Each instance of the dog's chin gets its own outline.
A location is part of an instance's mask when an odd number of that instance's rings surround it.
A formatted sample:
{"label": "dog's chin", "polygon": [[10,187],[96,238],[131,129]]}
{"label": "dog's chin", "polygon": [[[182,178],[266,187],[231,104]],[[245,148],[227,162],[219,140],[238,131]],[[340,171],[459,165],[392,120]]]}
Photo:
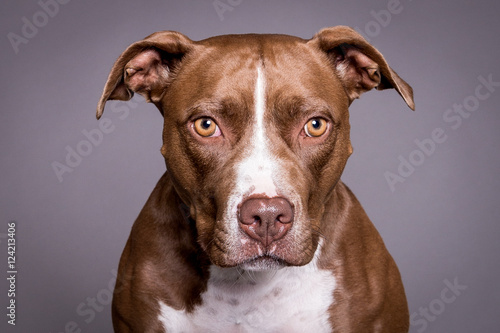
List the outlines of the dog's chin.
{"label": "dog's chin", "polygon": [[238,265],[241,269],[249,271],[264,271],[279,270],[289,265],[281,259],[267,255],[263,255],[255,258],[253,258]]}

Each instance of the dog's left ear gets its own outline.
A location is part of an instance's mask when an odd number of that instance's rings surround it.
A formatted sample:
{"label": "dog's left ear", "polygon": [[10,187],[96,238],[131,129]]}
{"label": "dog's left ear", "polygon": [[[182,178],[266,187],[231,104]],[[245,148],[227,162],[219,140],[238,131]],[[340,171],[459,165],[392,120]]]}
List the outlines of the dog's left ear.
{"label": "dog's left ear", "polygon": [[97,113],[96,115],[98,119],[102,116],[105,104],[108,100],[121,100],[126,101],[130,100],[135,91],[145,97],[148,102],[159,102],[167,87],[173,80],[176,72],[179,68],[184,57],[196,44],[187,37],[180,33],[172,31],[161,31],[153,34],[140,41],[134,43],[125,50],[116,61],[109,75],[97,107]]}
{"label": "dog's left ear", "polygon": [[361,35],[351,28],[344,26],[336,26],[338,27],[326,28],[317,33],[308,43],[314,45],[327,54],[345,88],[347,94],[351,102],[365,92],[375,88],[378,90],[393,88],[400,94],[410,108],[414,111],[415,107],[412,88],[391,69],[380,52],[365,40]]}

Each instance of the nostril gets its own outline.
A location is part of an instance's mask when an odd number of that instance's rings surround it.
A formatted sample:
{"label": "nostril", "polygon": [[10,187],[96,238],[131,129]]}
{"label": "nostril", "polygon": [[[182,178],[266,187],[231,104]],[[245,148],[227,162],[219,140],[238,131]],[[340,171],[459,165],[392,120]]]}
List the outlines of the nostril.
{"label": "nostril", "polygon": [[240,209],[239,219],[240,223],[247,225],[258,224],[262,223],[261,222],[261,218],[259,216],[255,215],[250,216],[245,214],[245,213],[242,214]]}
{"label": "nostril", "polygon": [[277,217],[277,221],[281,223],[286,224],[292,222],[292,216],[290,215],[286,216],[288,215],[280,215]]}

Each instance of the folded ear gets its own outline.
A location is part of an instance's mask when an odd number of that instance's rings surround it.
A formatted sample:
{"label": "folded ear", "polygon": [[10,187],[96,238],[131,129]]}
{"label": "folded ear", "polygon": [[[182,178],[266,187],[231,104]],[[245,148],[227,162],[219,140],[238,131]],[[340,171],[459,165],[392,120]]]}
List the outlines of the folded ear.
{"label": "folded ear", "polygon": [[161,31],[153,34],[140,41],[132,44],[124,51],[116,61],[109,75],[97,107],[97,111],[96,115],[98,119],[102,116],[104,110],[105,104],[108,100],[130,100],[135,91],[145,97],[148,102],[158,102],[161,98],[172,79],[184,55],[190,51],[194,44],[190,39],[180,33],[169,31]]}
{"label": "folded ear", "polygon": [[410,108],[414,110],[413,90],[404,80],[399,77],[395,71],[391,69],[380,52],[370,44],[359,34],[354,30],[345,26],[336,26],[338,27],[326,28],[315,35],[309,42],[325,52],[329,57],[339,76],[351,101],[359,97],[361,94],[374,88],[378,90],[393,88],[400,94]]}

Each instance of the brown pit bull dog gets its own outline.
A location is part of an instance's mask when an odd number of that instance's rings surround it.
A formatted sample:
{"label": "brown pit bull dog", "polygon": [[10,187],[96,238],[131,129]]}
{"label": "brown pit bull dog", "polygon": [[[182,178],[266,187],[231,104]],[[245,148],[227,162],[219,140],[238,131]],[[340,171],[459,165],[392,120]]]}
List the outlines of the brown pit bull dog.
{"label": "brown pit bull dog", "polygon": [[129,100],[136,91],[157,106],[164,117],[162,154],[167,168],[136,221],[121,258],[113,302],[113,323],[116,332],[285,332],[337,332],[408,332],[408,309],[400,274],[378,233],[353,194],[339,179],[351,151],[348,106],[367,90],[395,88],[410,108],[414,109],[412,88],[390,68],[381,54],[352,29],[340,26],[322,30],[309,40],[283,35],[237,35],[219,36],[196,42],[177,32],[165,31],[155,33],[127,48],[113,66],[97,108],[99,119],[108,100]]}

